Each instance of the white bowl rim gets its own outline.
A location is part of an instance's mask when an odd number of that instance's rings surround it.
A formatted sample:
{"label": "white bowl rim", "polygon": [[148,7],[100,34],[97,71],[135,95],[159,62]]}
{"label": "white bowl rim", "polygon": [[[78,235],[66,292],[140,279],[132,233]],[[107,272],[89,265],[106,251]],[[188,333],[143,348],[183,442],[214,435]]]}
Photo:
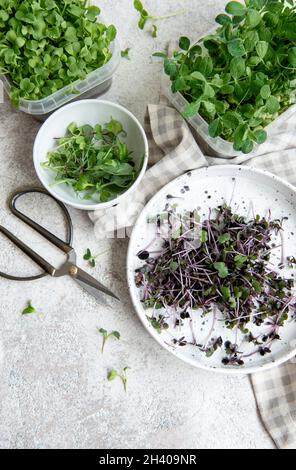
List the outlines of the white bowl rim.
{"label": "white bowl rim", "polygon": [[[201,369],[206,371],[225,375],[234,376],[250,375],[261,372],[264,372],[280,365],[295,357],[296,353],[296,346],[273,362],[271,361],[259,366],[244,368],[214,368],[198,362],[188,357],[183,357],[179,355],[164,342],[154,330],[150,328],[144,318],[138,310],[138,302],[136,298],[135,291],[132,285],[131,273],[129,268],[131,263],[132,253],[132,246],[138,221],[147,206],[153,204],[153,202],[158,196],[159,192],[164,191],[166,187],[170,185],[173,181],[183,178],[184,174],[177,177],[162,187],[154,195],[145,206],[139,215],[138,218],[133,227],[129,242],[126,260],[126,273],[129,293],[135,311],[141,323],[152,338],[164,349],[177,358],[177,359],[190,365],[197,369]],[[264,169],[260,169],[252,166],[231,164],[225,164],[222,168],[229,169],[237,169],[240,165],[247,171],[272,178],[274,180],[287,187],[292,193],[296,193],[296,188],[292,184],[280,177]],[[192,170],[192,172],[202,172],[206,171],[210,172],[216,170],[217,165],[212,166],[203,167]]]}
{"label": "white bowl rim", "polygon": [[[143,128],[143,127],[137,118],[125,107],[114,102],[108,100],[94,99],[86,99],[73,102],[66,105],[53,112],[40,128],[35,139],[33,147],[33,160],[36,173],[41,183],[50,194],[58,200],[65,204],[78,209],[91,211],[108,209],[117,205],[139,185],[147,169],[149,153],[149,147],[147,137]],[[127,191],[124,192],[114,199],[104,203],[82,204],[84,205],[78,203],[64,198],[55,192],[55,190],[45,183],[41,173],[40,164],[37,160],[37,148],[41,134],[45,127],[50,124],[52,120],[53,120],[66,109],[77,107],[81,104],[87,104],[91,103],[99,105],[105,105],[121,110],[136,124],[139,129],[142,136],[145,148],[145,153],[141,170],[133,185],[129,187]]]}

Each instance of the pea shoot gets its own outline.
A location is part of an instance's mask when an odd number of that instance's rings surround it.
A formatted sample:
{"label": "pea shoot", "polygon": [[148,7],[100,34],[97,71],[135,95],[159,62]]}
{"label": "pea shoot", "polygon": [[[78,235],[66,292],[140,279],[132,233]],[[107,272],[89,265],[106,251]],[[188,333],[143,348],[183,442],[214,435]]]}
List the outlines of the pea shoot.
{"label": "pea shoot", "polygon": [[183,116],[189,119],[199,114],[208,124],[208,133],[213,138],[220,137],[232,143],[235,151],[240,151],[246,154],[251,152],[256,144],[263,144],[267,138],[266,126],[272,122],[295,102],[296,74],[296,6],[292,0],[248,0],[243,4],[232,0],[226,6],[226,11],[216,17],[218,29],[195,44],[191,44],[190,39],[184,36],[179,39],[180,50],[174,52],[172,57],[159,53],[154,55],[164,58],[164,71],[170,77],[172,93],[180,92],[186,99],[188,103]]}
{"label": "pea shoot", "polygon": [[22,315],[29,315],[37,313],[37,310],[33,306],[31,302],[32,301],[29,301],[26,308],[22,311]]}

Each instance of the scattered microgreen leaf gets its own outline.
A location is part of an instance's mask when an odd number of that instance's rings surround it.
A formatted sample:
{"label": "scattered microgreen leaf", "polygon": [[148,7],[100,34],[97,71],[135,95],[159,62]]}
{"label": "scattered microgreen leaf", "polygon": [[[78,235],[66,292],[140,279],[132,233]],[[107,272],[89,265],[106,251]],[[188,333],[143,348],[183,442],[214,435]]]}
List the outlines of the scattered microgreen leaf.
{"label": "scattered microgreen leaf", "polygon": [[109,333],[104,329],[102,328],[101,327],[98,331],[102,336],[103,337],[101,351],[103,354],[106,343],[109,339],[113,337],[117,339],[118,341],[120,338],[120,333],[117,331],[113,331]]}
{"label": "scattered microgreen leaf", "polygon": [[128,381],[127,376],[127,372],[130,368],[129,367],[125,367],[123,370],[123,372],[121,374],[116,371],[118,370],[112,369],[109,372],[108,370],[107,377],[108,381],[112,381],[118,378],[122,381],[125,393],[126,391],[127,393],[127,385]]}
{"label": "scattered microgreen leaf", "polygon": [[89,248],[88,248],[85,253],[83,259],[89,261],[89,264],[92,266],[90,267],[95,267],[96,263],[96,256],[93,256]]}
{"label": "scattered microgreen leaf", "polygon": [[31,301],[29,301],[27,307],[23,310],[22,315],[28,315],[37,313],[37,311],[32,305]]}
{"label": "scattered microgreen leaf", "polygon": [[113,370],[108,371],[107,377],[108,381],[113,381],[118,375],[116,370],[115,369],[111,369]]}
{"label": "scattered microgreen leaf", "polygon": [[158,33],[158,26],[154,24],[152,26],[151,36],[154,38],[156,38]]}
{"label": "scattered microgreen leaf", "polygon": [[[150,14],[144,6],[143,3],[139,0],[134,0],[134,6],[135,10],[139,13],[140,17],[138,23],[138,27],[142,30],[144,29],[147,22],[153,22],[170,18],[181,14],[185,12],[185,10],[181,10],[177,12],[170,13],[163,16],[155,16]],[[158,29],[156,23],[152,24],[152,30],[151,34],[153,38],[156,38]]]}
{"label": "scattered microgreen leaf", "polygon": [[130,53],[130,49],[129,47],[121,51],[121,57],[126,59],[130,60],[129,53]]}

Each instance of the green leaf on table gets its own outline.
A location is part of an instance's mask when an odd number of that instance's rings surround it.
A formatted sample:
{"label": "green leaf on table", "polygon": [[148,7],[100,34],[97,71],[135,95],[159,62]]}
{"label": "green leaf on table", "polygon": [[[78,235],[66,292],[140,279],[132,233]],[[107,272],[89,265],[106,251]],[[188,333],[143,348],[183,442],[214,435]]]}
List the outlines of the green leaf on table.
{"label": "green leaf on table", "polygon": [[117,379],[118,374],[116,370],[115,369],[111,369],[113,370],[108,371],[107,377],[108,381],[113,381],[116,377]]}
{"label": "green leaf on table", "polygon": [[28,315],[32,314],[37,313],[37,310],[33,307],[31,302],[29,300],[27,307],[22,311],[22,315]]}
{"label": "green leaf on table", "polygon": [[97,331],[102,335],[103,338],[101,350],[101,354],[102,352],[103,354],[106,343],[109,339],[113,337],[117,339],[118,341],[120,338],[120,333],[117,331],[111,331],[109,334],[106,329],[101,328]]}
{"label": "green leaf on table", "polygon": [[127,376],[127,372],[130,368],[129,367],[125,367],[122,373],[117,373],[119,372],[114,369],[112,369],[108,371],[107,376],[108,381],[112,381],[118,378],[121,380],[124,388],[124,391],[127,392],[127,382],[128,384]]}

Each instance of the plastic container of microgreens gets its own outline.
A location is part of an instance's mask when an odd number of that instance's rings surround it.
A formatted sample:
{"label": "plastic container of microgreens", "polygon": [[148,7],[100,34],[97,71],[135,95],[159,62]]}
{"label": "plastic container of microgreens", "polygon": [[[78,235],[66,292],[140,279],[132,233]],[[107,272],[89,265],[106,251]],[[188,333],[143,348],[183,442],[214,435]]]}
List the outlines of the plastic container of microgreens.
{"label": "plastic container of microgreens", "polygon": [[[233,147],[233,143],[226,140],[220,137],[212,138],[208,133],[208,124],[200,114],[198,114],[191,118],[186,118],[192,129],[196,132],[197,138],[205,149],[210,155],[219,157],[228,158],[245,155],[240,151],[235,151]],[[162,92],[174,107],[182,114],[183,114],[189,103],[180,92],[173,93],[171,89],[171,82],[169,76],[163,73],[162,82]],[[291,106],[265,128],[268,136],[272,135],[286,120],[296,113],[296,107],[295,100],[291,101]],[[216,27],[197,39],[196,43],[201,42],[203,38],[213,33],[216,29]],[[248,154],[248,157],[256,154],[259,146],[255,144],[252,152]]]}
{"label": "plastic container of microgreens", "polygon": [[[67,103],[73,102],[78,100],[97,97],[105,93],[110,87],[112,83],[112,79],[115,72],[119,65],[121,57],[121,50],[118,42],[116,38],[110,46],[112,56],[108,62],[102,66],[88,74],[85,79],[76,81],[68,85],[48,96],[39,100],[31,100],[21,99],[19,107],[19,110],[34,117],[40,121],[45,121],[50,114]],[[8,76],[0,76],[5,91],[8,97],[11,89],[11,83]]]}

